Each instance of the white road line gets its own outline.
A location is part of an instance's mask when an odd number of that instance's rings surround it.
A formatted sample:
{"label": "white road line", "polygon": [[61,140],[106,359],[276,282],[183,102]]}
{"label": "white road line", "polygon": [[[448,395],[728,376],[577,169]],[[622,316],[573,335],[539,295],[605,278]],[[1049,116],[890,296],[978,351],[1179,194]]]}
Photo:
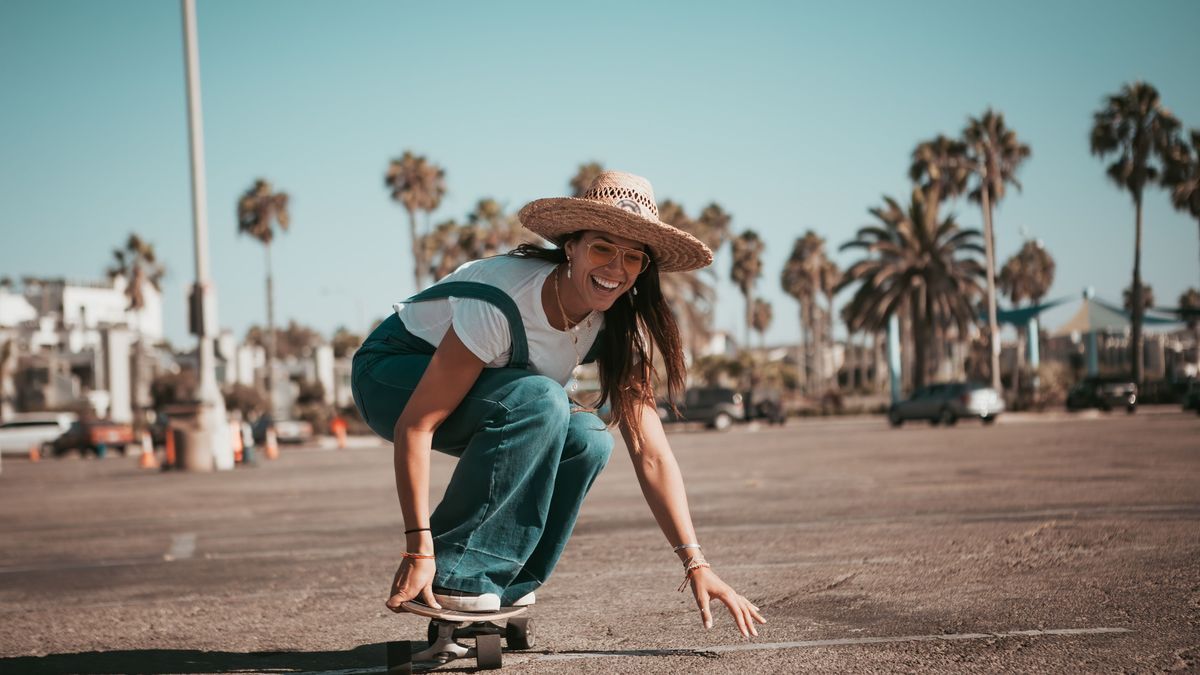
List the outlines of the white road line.
{"label": "white road line", "polygon": [[538,656],[535,660],[555,661],[615,657],[700,655],[719,653],[749,651],[763,651],[852,645],[987,639],[1021,637],[1090,635],[1102,634],[1131,633],[1130,628],[1088,628],[1008,631],[1009,632],[918,635],[887,637],[863,637],[771,643],[751,643],[682,649],[662,649],[568,652]]}
{"label": "white road line", "polygon": [[[506,660],[510,665],[543,661],[562,661],[619,657],[688,656],[700,657],[730,652],[755,651],[765,651],[836,646],[988,639],[1022,637],[1044,637],[1132,633],[1131,629],[1098,627],[1094,628],[1072,628],[1041,630],[1020,630],[992,633],[975,633],[846,638],[772,643],[749,643],[685,649],[657,649],[567,652],[536,655],[515,653],[506,655]],[[355,675],[378,672],[380,667],[316,671],[304,671],[309,675]],[[471,663],[469,659],[463,661],[464,665]]]}
{"label": "white road line", "polygon": [[170,549],[164,554],[163,558],[168,561],[188,559],[192,557],[196,548],[196,533],[184,533],[182,534],[173,535]]}

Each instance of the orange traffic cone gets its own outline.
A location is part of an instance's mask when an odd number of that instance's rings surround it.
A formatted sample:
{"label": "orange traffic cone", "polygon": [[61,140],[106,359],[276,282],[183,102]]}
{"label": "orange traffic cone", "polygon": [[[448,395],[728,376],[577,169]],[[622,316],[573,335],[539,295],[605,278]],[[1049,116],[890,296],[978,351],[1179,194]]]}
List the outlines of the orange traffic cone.
{"label": "orange traffic cone", "polygon": [[155,469],[159,468],[159,464],[155,455],[151,434],[147,431],[143,431],[141,437],[142,452],[139,461],[139,467],[145,469]]}
{"label": "orange traffic cone", "polygon": [[266,432],[266,444],[265,455],[268,460],[274,460],[279,458],[279,448],[276,433],[273,427],[269,427]]}
{"label": "orange traffic cone", "polygon": [[32,462],[36,462],[40,461],[40,449],[39,445],[35,443],[36,444],[31,445],[29,452],[29,460]]}
{"label": "orange traffic cone", "polygon": [[174,468],[176,464],[176,458],[175,435],[173,425],[168,424],[166,429],[165,438],[165,458],[163,468]]}

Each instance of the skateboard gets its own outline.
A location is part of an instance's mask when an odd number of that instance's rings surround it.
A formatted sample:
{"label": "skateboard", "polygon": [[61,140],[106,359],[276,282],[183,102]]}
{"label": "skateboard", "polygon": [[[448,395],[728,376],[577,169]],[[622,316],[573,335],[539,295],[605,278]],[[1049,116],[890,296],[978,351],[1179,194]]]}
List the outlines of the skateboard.
{"label": "skateboard", "polygon": [[[400,605],[404,611],[430,619],[427,631],[428,646],[414,654],[411,641],[392,641],[387,643],[387,665],[389,674],[406,674],[431,670],[459,659],[474,658],[479,669],[499,669],[502,665],[502,638],[508,650],[529,650],[533,645],[529,618],[523,615],[529,610],[528,606],[503,608],[496,612],[464,612],[433,608],[415,601],[406,601]],[[473,646],[462,642],[464,639],[473,641]]]}

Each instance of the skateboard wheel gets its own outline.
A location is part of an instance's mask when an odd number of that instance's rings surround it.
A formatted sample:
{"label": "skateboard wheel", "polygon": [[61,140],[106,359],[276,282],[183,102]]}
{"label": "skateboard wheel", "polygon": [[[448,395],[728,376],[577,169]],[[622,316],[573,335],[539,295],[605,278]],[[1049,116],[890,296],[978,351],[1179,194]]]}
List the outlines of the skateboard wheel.
{"label": "skateboard wheel", "polygon": [[476,639],[476,655],[477,667],[480,669],[499,669],[502,665],[502,658],[501,637],[498,635],[479,635]]}
{"label": "skateboard wheel", "polygon": [[387,650],[387,673],[390,675],[410,675],[412,672],[412,658],[411,643],[407,641],[389,641],[386,646]]}
{"label": "skateboard wheel", "polygon": [[509,619],[506,626],[505,633],[506,643],[509,650],[527,650],[532,648],[534,644],[533,634],[530,631],[530,620],[527,616]]}

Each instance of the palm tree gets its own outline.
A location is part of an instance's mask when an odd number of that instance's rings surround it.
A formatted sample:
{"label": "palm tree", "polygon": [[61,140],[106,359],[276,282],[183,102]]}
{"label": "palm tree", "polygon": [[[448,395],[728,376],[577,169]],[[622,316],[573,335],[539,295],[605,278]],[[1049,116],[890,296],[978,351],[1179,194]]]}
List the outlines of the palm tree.
{"label": "palm tree", "polygon": [[429,271],[434,281],[440,280],[466,262],[498,254],[511,249],[522,243],[535,243],[541,239],[521,225],[515,214],[505,213],[503,206],[491,197],[478,200],[475,208],[467,217],[467,222],[462,224],[454,220],[443,221],[430,232],[420,237],[419,247],[425,260],[429,263]]}
{"label": "palm tree", "polygon": [[984,221],[984,239],[986,255],[987,304],[991,366],[991,382],[994,389],[1001,392],[999,361],[1000,352],[999,329],[996,314],[995,261],[995,239],[993,223],[993,208],[1005,197],[1006,185],[1011,184],[1019,190],[1021,186],[1016,177],[1019,166],[1032,155],[1029,146],[1020,142],[1014,131],[1006,127],[1002,113],[995,112],[989,108],[981,117],[969,119],[963,131],[963,140],[966,146],[966,155],[973,172],[978,178],[977,185],[968,196],[971,200],[980,203]]}
{"label": "palm tree", "polygon": [[764,243],[754,230],[747,230],[732,240],[734,260],[731,269],[731,279],[738,287],[745,299],[745,317],[744,344],[749,347],[749,332],[752,320],[754,292],[757,281],[762,275],[762,262],[761,258],[764,248]]}
{"label": "palm tree", "polygon": [[[692,229],[688,231],[702,241],[716,254],[729,239],[732,219],[732,215],[727,212],[716,202],[710,202],[701,212],[698,218],[692,222]],[[715,274],[715,268],[706,268],[711,273]]]}
{"label": "palm tree", "polygon": [[[824,313],[827,322],[822,331],[823,335],[822,342],[823,347],[827,337],[829,346],[833,344],[834,337],[834,317],[836,316],[834,308],[834,300],[843,278],[843,273],[836,263],[826,256],[819,270],[819,288],[826,300],[826,307]],[[827,381],[824,386],[829,386],[836,381],[836,372],[824,373]]]}
{"label": "palm tree", "polygon": [[[1179,122],[1161,103],[1157,90],[1150,84],[1139,81],[1124,85],[1118,94],[1108,96],[1102,108],[1095,112],[1090,137],[1091,153],[1101,158],[1116,153],[1116,160],[1106,168],[1108,177],[1121,188],[1130,191],[1135,207],[1135,247],[1131,298],[1141,299],[1142,202],[1145,186],[1160,181],[1161,171],[1154,161],[1169,156],[1171,146],[1180,144],[1177,138]],[[1143,378],[1142,304],[1136,301],[1131,308],[1132,320],[1131,361],[1133,365],[1133,378],[1140,386]]]}
{"label": "palm tree", "polygon": [[[1155,302],[1155,298],[1151,284],[1142,284],[1140,296],[1140,304],[1143,310],[1154,306]],[[1132,285],[1123,289],[1122,294],[1122,300],[1124,309],[1132,313],[1134,310],[1134,291]]]}
{"label": "palm tree", "polygon": [[415,214],[420,211],[428,215],[439,206],[446,190],[444,169],[407,149],[400,158],[391,161],[385,174],[385,187],[391,191],[391,197],[405,208],[409,218],[411,243],[414,257],[414,279],[417,291],[423,287],[424,274],[428,261],[422,254],[419,242],[419,233]]}
{"label": "palm tree", "polygon": [[1200,129],[1191,129],[1190,134],[1190,148],[1183,142],[1173,143],[1167,156],[1166,169],[1163,182],[1171,188],[1172,203],[1177,210],[1185,212],[1200,223]]}
{"label": "palm tree", "polygon": [[[696,356],[712,333],[713,310],[716,298],[715,286],[708,280],[712,278],[699,270],[662,275],[660,282],[663,294],[675,313],[681,335],[681,339],[695,363]],[[698,222],[687,215],[683,206],[667,198],[660,203],[660,220],[684,231],[696,234],[702,227]]]}
{"label": "palm tree", "polygon": [[909,206],[905,209],[891,197],[884,196],[885,206],[869,209],[878,222],[860,228],[854,239],[842,245],[841,250],[860,249],[866,254],[846,270],[837,290],[858,285],[844,312],[850,332],[883,330],[890,316],[908,309],[914,348],[913,386],[923,386],[927,375],[927,357],[934,328],[938,321],[956,324],[962,336],[976,320],[974,300],[981,292],[979,281],[986,273],[975,255],[984,253],[978,230],[961,230],[951,215],[933,227],[928,226],[924,193],[919,188],[914,188]]}
{"label": "palm tree", "polygon": [[277,343],[274,319],[273,277],[270,251],[276,228],[285,233],[290,226],[289,197],[285,192],[273,192],[270,182],[260,178],[242,195],[237,204],[238,232],[253,237],[264,245],[266,269],[267,321],[267,372],[266,381],[268,401],[274,410],[274,368]]}
{"label": "palm tree", "polygon": [[765,349],[765,333],[769,328],[773,319],[773,311],[770,303],[759,298],[755,298],[751,314],[751,320],[752,328],[760,335],[760,348]]}
{"label": "palm tree", "polygon": [[141,313],[145,305],[144,291],[147,283],[161,292],[161,281],[166,272],[164,266],[158,262],[153,245],[132,232],[128,237],[123,248],[113,250],[114,263],[107,271],[109,278],[120,276],[125,280],[126,286],[124,291],[127,302],[127,310],[135,312],[135,342],[133,364],[131,375],[132,404],[135,411],[143,405],[141,372],[144,348],[141,326]]}
{"label": "palm tree", "polygon": [[824,239],[809,229],[804,235],[795,240],[791,254],[785,263],[780,279],[782,289],[800,304],[801,339],[803,358],[798,360],[798,381],[803,383],[811,393],[815,361],[814,339],[816,332],[816,297],[820,290],[820,272],[825,258]]}
{"label": "palm tree", "polygon": [[604,171],[602,164],[595,161],[591,161],[580,164],[575,174],[569,181],[569,185],[572,191],[572,197],[582,197],[597,176]]}
{"label": "palm tree", "polygon": [[926,214],[932,224],[938,220],[938,211],[941,204],[960,195],[966,191],[971,172],[971,168],[966,143],[940,134],[933,139],[921,142],[913,150],[909,171],[909,178],[923,191],[926,207]]}
{"label": "palm tree", "polygon": [[[1001,269],[997,281],[1000,290],[1008,295],[1012,306],[1018,306],[1023,300],[1027,300],[1033,305],[1038,304],[1052,285],[1055,272],[1055,261],[1040,241],[1027,241],[1017,253],[1007,260]],[[1013,383],[1013,389],[1020,391],[1019,380],[1024,358],[1024,341],[1019,339],[1017,348],[1018,361]],[[1024,326],[1018,326],[1018,333],[1023,334],[1028,328]]]}

